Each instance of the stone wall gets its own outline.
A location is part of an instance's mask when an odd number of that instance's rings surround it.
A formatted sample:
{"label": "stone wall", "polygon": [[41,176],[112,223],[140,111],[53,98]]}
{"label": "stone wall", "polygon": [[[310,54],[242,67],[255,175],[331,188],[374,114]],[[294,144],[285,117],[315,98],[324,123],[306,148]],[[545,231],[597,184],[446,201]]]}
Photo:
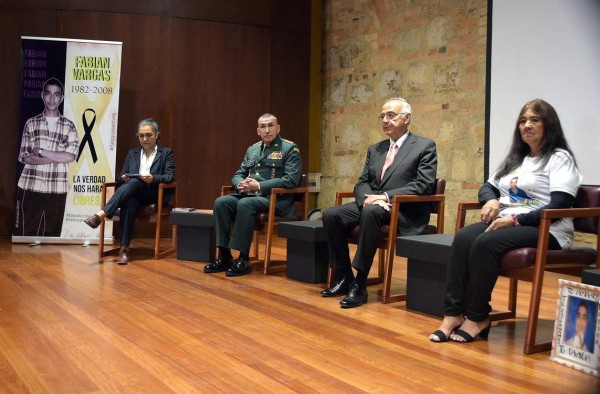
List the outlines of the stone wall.
{"label": "stone wall", "polygon": [[335,192],[339,190],[351,190],[362,171],[368,146],[385,138],[377,117],[386,98],[399,96],[409,100],[413,110],[410,129],[413,133],[436,140],[438,155],[438,177],[446,178],[446,233],[453,233],[458,201],[476,201],[478,188],[483,180],[487,17],[487,0],[325,0],[324,5],[325,20],[324,37],[324,87],[323,98],[321,191],[318,197],[318,206],[325,209],[334,205]]}

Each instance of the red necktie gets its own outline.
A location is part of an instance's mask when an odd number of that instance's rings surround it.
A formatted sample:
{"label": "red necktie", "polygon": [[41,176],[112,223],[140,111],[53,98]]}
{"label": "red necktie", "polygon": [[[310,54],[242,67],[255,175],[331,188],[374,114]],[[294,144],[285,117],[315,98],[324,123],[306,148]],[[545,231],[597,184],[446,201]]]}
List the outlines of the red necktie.
{"label": "red necktie", "polygon": [[391,147],[387,154],[382,171],[381,178],[382,181],[386,171],[391,165],[398,150],[398,146],[394,143]]}

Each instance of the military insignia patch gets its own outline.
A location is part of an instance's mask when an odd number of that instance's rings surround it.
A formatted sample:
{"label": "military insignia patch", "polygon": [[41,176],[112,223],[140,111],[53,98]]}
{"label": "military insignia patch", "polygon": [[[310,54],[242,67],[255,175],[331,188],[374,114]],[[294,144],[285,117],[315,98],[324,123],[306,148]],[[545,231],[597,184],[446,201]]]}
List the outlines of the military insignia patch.
{"label": "military insignia patch", "polygon": [[279,160],[283,159],[283,156],[281,151],[276,151],[269,154],[268,159],[274,159]]}

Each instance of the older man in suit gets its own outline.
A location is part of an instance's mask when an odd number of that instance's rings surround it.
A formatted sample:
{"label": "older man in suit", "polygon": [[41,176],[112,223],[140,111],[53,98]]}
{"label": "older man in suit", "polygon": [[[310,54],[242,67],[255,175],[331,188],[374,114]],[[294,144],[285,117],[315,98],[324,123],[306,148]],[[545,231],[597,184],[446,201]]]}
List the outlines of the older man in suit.
{"label": "older man in suit", "polygon": [[[381,237],[380,226],[390,223],[390,202],[394,195],[425,195],[433,193],[437,169],[437,155],[434,141],[412,134],[408,129],[411,119],[411,105],[403,98],[393,98],[385,101],[379,118],[382,123],[382,130],[389,138],[369,147],[363,172],[354,188],[355,201],[328,209],[323,216],[323,222],[327,237],[329,248],[330,264],[336,271],[335,282],[331,287],[321,292],[323,297],[333,297],[348,294],[340,303],[342,308],[358,307],[367,301],[366,281]],[[413,235],[418,234],[428,225],[431,207],[427,204],[404,204],[397,223],[399,235]],[[360,233],[356,253],[351,265],[347,240],[347,233],[360,223]],[[355,278],[352,267],[357,271]]]}
{"label": "older man in suit", "polygon": [[[174,181],[175,175],[175,162],[174,155],[171,149],[157,144],[160,134],[159,124],[153,119],[149,118],[139,122],[137,135],[141,145],[130,150],[126,157],[119,180],[120,185],[105,206],[100,211],[84,220],[87,225],[93,228],[97,228],[105,217],[112,217],[118,208],[121,208],[120,220],[121,240],[121,246],[117,263],[123,265],[128,264],[129,260],[128,251],[136,218],[141,207],[145,205],[158,202],[158,184],[163,183],[169,183]],[[165,201],[160,202],[165,204],[172,197],[169,190],[164,196]]]}

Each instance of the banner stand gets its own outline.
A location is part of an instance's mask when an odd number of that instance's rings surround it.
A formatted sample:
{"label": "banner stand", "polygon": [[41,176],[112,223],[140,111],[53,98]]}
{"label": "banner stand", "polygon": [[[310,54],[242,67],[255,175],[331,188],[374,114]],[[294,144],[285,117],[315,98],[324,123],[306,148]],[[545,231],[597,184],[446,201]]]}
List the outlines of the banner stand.
{"label": "banner stand", "polygon": [[[17,169],[16,178],[15,218],[12,241],[16,243],[44,244],[67,243],[88,245],[98,243],[99,230],[88,227],[82,220],[100,209],[101,183],[114,181],[116,158],[118,113],[122,42],[65,39],[22,36],[21,40],[22,68],[20,118],[18,133]],[[107,222],[105,232],[111,238],[105,243],[112,243],[112,223]]]}

